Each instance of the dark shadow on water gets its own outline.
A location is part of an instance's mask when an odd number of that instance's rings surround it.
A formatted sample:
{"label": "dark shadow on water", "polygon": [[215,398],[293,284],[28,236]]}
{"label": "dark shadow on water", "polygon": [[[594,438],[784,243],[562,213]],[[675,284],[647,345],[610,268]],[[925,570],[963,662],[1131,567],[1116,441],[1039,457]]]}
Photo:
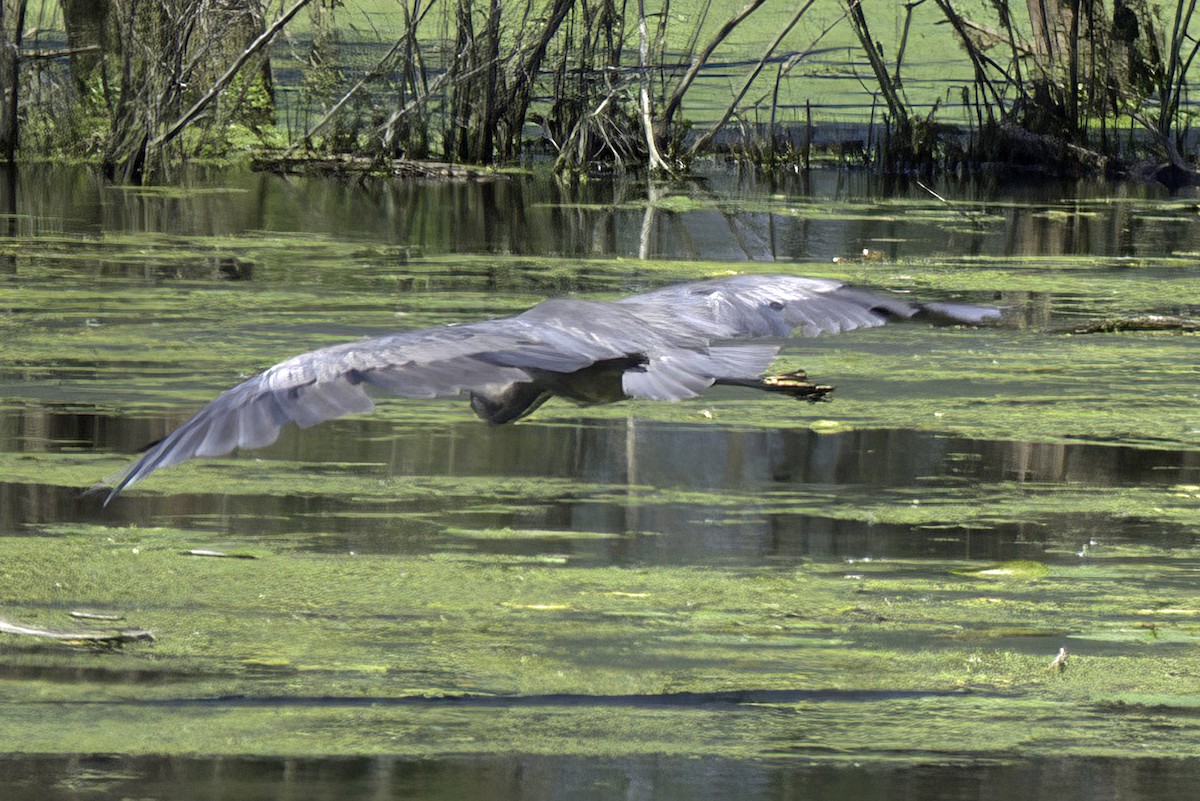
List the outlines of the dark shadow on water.
{"label": "dark shadow on water", "polygon": [[[799,559],[880,557],[989,559],[1042,558],[1047,549],[1072,554],[1100,530],[1108,541],[1152,538],[1165,546],[1193,544],[1196,532],[1155,520],[1075,513],[974,525],[934,519],[923,527],[876,520],[856,510],[881,498],[960,498],[974,489],[1016,485],[1047,493],[1060,486],[1093,488],[1162,487],[1200,482],[1200,452],[1115,445],[979,440],[906,430],[871,430],[831,433],[621,420],[581,420],[574,425],[526,423],[498,429],[467,420],[432,426],[398,426],[370,418],[336,421],[321,433],[288,431],[277,445],[236,459],[210,461],[200,470],[236,474],[255,458],[255,470],[362,479],[364,491],[341,494],[256,493],[219,495],[172,493],[170,469],[104,508],[101,495],[84,495],[80,488],[0,482],[0,535],[58,523],[176,526],[272,547],[330,552],[413,554],[453,551],[514,555],[559,554],[581,564],[785,563]],[[163,434],[173,423],[28,404],[5,415],[0,447],[19,452],[131,451]]]}
{"label": "dark shadow on water", "polygon": [[894,801],[898,799],[928,799],[936,801],[1063,801],[1190,799],[1200,779],[1200,759],[1135,759],[1075,758],[971,762],[968,755],[951,755],[924,763],[862,765],[845,761],[824,764],[800,758],[745,760],[650,755],[599,757],[505,754],[442,758],[364,757],[336,758],[234,757],[123,757],[100,755],[36,755],[0,757],[0,781],[6,801],[44,801],[140,799],[168,801],[246,801],[271,798],[310,801],[344,801],[400,799],[477,799],[491,801],[532,801],[612,799],[661,799],[665,801],[826,801]]}
{"label": "dark shadow on water", "polygon": [[8,644],[6,648],[7,656],[14,661],[0,665],[0,680],[11,681],[36,681],[63,684],[127,684],[142,687],[193,681],[205,677],[200,673],[188,673],[166,668],[126,669],[97,666],[82,666],[71,664],[47,664],[37,658],[48,655],[52,658],[63,654],[62,648]]}

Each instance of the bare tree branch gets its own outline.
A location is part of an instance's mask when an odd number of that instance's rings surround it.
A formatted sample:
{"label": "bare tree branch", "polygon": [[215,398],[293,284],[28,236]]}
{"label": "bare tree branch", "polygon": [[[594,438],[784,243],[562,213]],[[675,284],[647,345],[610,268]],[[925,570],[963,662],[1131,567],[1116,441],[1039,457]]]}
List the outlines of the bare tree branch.
{"label": "bare tree branch", "polygon": [[305,133],[301,139],[286,150],[284,156],[290,155],[302,145],[306,145],[313,136],[325,127],[334,116],[360,91],[372,80],[382,74],[391,60],[414,36],[415,30],[433,4],[429,2],[424,9],[419,9],[419,14],[404,33],[382,58],[358,81],[313,125]]}
{"label": "bare tree branch", "polygon": [[[744,82],[741,89],[729,104],[721,118],[698,138],[689,149],[689,155],[694,156],[707,146],[721,129],[729,120],[757,77],[780,44],[813,4],[816,0],[807,0],[796,13],[791,20],[770,44]],[[770,135],[774,135],[773,130]]]}
{"label": "bare tree branch", "polygon": [[639,77],[642,121],[648,150],[649,169],[670,172],[670,168],[659,152],[656,139],[649,87],[648,61],[649,57],[649,42],[644,0],[638,0],[639,54]]}
{"label": "bare tree branch", "polygon": [[292,6],[281,14],[269,28],[256,38],[217,80],[205,95],[198,100],[191,108],[175,121],[161,134],[150,141],[149,148],[156,149],[172,140],[188,126],[230,83],[244,64],[254,55],[268,44],[274,37],[310,0],[297,0]]}
{"label": "bare tree branch", "polygon": [[683,98],[700,71],[716,49],[733,30],[763,4],[766,0],[752,0],[721,27],[701,53],[694,57],[689,68],[682,78],[665,105],[662,116],[664,127],[669,127],[682,102]]}

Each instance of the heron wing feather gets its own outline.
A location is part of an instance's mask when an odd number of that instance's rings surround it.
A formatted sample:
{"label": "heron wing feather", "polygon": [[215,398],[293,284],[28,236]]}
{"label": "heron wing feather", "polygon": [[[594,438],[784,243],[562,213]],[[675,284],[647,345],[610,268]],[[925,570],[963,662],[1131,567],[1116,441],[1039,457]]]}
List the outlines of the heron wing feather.
{"label": "heron wing feather", "polygon": [[696,396],[719,378],[754,378],[764,373],[779,349],[770,343],[731,346],[722,340],[787,336],[797,331],[805,337],[882,325],[890,318],[925,314],[957,322],[977,323],[998,319],[1000,310],[957,303],[919,303],[847,287],[837,281],[789,276],[743,275],[676,285],[609,303],[569,299],[548,300],[513,318],[411,331],[319,349],[287,360],[223,393],[109,481],[108,499],[155,470],[197,456],[218,456],[239,448],[258,448],[275,441],[282,426],[292,422],[302,427],[374,408],[367,387],[376,387],[404,397],[427,398],[470,392],[488,396],[549,371],[567,377],[596,363],[636,356],[622,378],[622,389],[630,397],[673,400]]}
{"label": "heron wing feather", "polygon": [[781,337],[796,333],[808,337],[881,326],[891,319],[905,319],[921,315],[952,322],[976,324],[998,320],[1002,312],[994,307],[955,303],[921,302],[846,286],[837,280],[775,275],[739,275],[677,285],[619,300],[616,304],[634,304],[647,311],[638,313],[674,320],[675,331],[715,338]]}
{"label": "heron wing feather", "polygon": [[[610,349],[587,345],[581,338],[572,339],[573,348],[564,356],[526,325],[510,319],[418,330],[328,347],[293,357],[224,392],[121,472],[106,480],[111,487],[108,499],[155,470],[193,458],[224,455],[238,448],[262,447],[275,441],[282,427],[290,422],[306,428],[337,417],[373,410],[374,404],[365,389],[370,386],[409,398],[430,398],[476,391],[485,393],[518,381],[531,380],[525,366],[547,365],[544,369],[579,369]],[[512,357],[501,365],[494,356],[501,352]]]}

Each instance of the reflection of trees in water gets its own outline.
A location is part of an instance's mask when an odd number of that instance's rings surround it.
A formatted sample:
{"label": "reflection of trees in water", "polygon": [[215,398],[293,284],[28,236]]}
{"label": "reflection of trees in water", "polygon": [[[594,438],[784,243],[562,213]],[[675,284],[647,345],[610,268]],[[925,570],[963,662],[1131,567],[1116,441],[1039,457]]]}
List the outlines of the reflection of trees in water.
{"label": "reflection of trees in water", "polygon": [[[8,238],[15,238],[19,233],[17,213],[17,169],[15,165],[6,165],[0,164],[0,232],[0,236]],[[0,251],[0,275],[15,275],[17,270],[17,261],[15,253]]]}
{"label": "reflection of trees in water", "polygon": [[[0,483],[0,526],[9,531],[24,525],[71,521],[123,523],[160,519],[248,536],[284,536],[323,549],[407,553],[447,548],[442,532],[447,526],[513,528],[512,536],[472,543],[478,551],[510,553],[566,552],[603,563],[732,561],[740,563],[811,556],[937,556],[945,558],[1013,558],[1054,540],[1077,539],[1100,526],[1110,538],[1143,533],[1137,520],[1080,519],[1078,514],[990,526],[960,525],[937,529],[870,522],[856,505],[918,497],[950,497],[994,484],[1034,482],[1047,493],[1057,484],[1092,487],[1161,486],[1200,481],[1200,453],[1090,444],[973,440],[905,430],[872,430],[820,435],[809,430],[733,429],[706,424],[665,424],[626,420],[488,427],[466,418],[461,422],[407,428],[369,419],[338,421],[321,432],[286,432],[277,445],[247,457],[303,463],[363,466],[330,468],[390,479],[404,498],[278,495],[194,495],[164,470],[148,493],[133,493],[101,512],[98,497],[80,497],[80,487]],[[11,453],[74,449],[130,453],[167,432],[180,420],[129,419],[32,404],[0,416],[0,446]],[[413,499],[405,480],[464,478],[464,488]],[[527,489],[508,490],[499,499],[478,496],[479,480],[532,480]],[[523,530],[618,534],[611,538],[545,541]],[[1174,538],[1175,530],[1159,525],[1156,536]],[[203,469],[221,470],[220,460]]]}
{"label": "reflection of trees in water", "polygon": [[[1097,788],[1120,788],[1124,799],[1186,798],[1200,780],[1197,760],[1078,757],[1013,759],[978,762],[940,760],[914,765],[900,759],[894,764],[866,761],[864,765],[810,762],[797,750],[794,759],[731,759],[715,756],[613,755],[605,757],[511,753],[419,758],[390,756],[321,758],[284,757],[30,756],[7,757],[0,767],[19,799],[45,797],[39,794],[21,795],[19,788],[92,786],[103,776],[105,786],[126,797],[168,797],[186,788],[185,797],[241,798],[262,795],[316,799],[391,798],[395,797],[565,800],[597,788],[624,798],[771,801],[799,798],[839,798],[845,801],[887,801],[898,798],[940,797],[998,801],[1021,797],[1044,798],[1045,794],[1029,788],[1053,788],[1058,801],[1083,801],[1094,798]],[[798,727],[812,728],[811,716],[790,709]]]}
{"label": "reflection of trees in water", "polygon": [[[987,221],[975,226],[913,184],[821,171],[761,186],[745,176],[716,174],[685,188],[650,188],[643,181],[597,179],[575,186],[547,179],[504,179],[469,183],[373,182],[363,185],[238,173],[219,177],[228,192],[115,192],[80,169],[27,165],[0,185],[0,214],[6,202],[31,230],[16,231],[14,217],[6,217],[12,234],[81,233],[92,236],[110,231],[204,237],[272,235],[294,231],[339,242],[419,249],[420,254],[491,253],[539,258],[539,268],[525,270],[524,282],[544,287],[548,280],[547,253],[565,260],[553,268],[552,292],[585,284],[596,268],[565,259],[596,257],[678,258],[731,261],[824,260],[882,248],[883,259],[928,258],[931,252],[962,258],[971,255],[1145,255],[1199,251],[1200,231],[1187,223],[1187,210],[1146,213],[1161,191],[1145,186],[1129,189],[1126,203],[1092,203],[1087,198],[1112,187],[1075,183],[1021,191],[1021,187],[1002,187],[1015,203],[991,205],[998,189],[981,182],[940,188]],[[278,267],[295,254],[258,247],[255,252],[266,266]],[[190,278],[222,277],[212,265],[184,266]],[[137,269],[130,261],[114,260],[102,268],[116,276]],[[461,277],[472,280],[480,265],[461,265]],[[198,241],[197,248],[216,247],[214,242]],[[174,253],[169,259],[186,260],[186,254]],[[744,203],[761,206],[747,212]]]}
{"label": "reflection of trees in water", "polygon": [[[1200,250],[1200,229],[1187,223],[1187,209],[1155,210],[1162,192],[1148,185],[1129,189],[1123,202],[1089,202],[1089,196],[1112,195],[1112,186],[1076,183],[1027,189],[1007,185],[1002,192],[1014,202],[994,206],[1000,188],[978,181],[938,189],[984,220],[977,225],[912,184],[836,172],[786,176],[768,186],[741,175],[716,173],[688,186],[654,187],[627,178],[597,179],[573,185],[546,178],[510,178],[468,183],[375,182],[353,185],[326,180],[242,173],[215,175],[212,184],[197,176],[197,186],[228,191],[176,192],[113,191],[82,169],[27,165],[0,179],[0,213],[20,215],[21,224],[35,230],[16,230],[14,217],[5,217],[11,234],[80,233],[92,236],[109,232],[167,234],[185,237],[252,237],[263,233],[296,232],[340,242],[369,241],[374,246],[414,248],[423,254],[498,253],[514,256],[579,258],[612,256],[732,261],[823,260],[879,249],[885,259],[926,258],[932,253],[960,256],[1152,255]],[[267,267],[280,268],[291,253],[265,251],[260,255]],[[584,273],[589,265],[563,263],[556,271]],[[186,261],[183,241],[171,258]],[[134,269],[116,261],[105,269]]]}

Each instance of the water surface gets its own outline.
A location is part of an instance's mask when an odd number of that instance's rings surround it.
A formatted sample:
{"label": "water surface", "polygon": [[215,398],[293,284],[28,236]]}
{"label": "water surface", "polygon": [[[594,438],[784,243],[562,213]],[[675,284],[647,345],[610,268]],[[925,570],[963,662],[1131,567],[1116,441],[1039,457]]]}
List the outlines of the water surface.
{"label": "water surface", "polygon": [[[187,189],[114,189],[82,171],[39,167],[5,182],[0,271],[0,619],[55,628],[148,627],[157,641],[106,650],[0,635],[0,777],[19,794],[50,787],[51,797],[456,796],[523,797],[785,795],[871,799],[910,793],[950,798],[1087,797],[1119,785],[1121,798],[1157,798],[1195,780],[1200,548],[1200,376],[1194,332],[1144,331],[1074,335],[1073,326],[1149,314],[1200,315],[1194,198],[1143,185],[939,185],[942,203],[914,184],[828,171],[771,184],[719,168],[692,185],[594,181],[575,191],[538,176],[449,185],[356,184],[233,173],[198,174]],[[587,410],[552,402],[519,426],[488,428],[460,400],[382,401],[376,413],[285,434],[271,448],[166,469],[107,505],[84,491],[241,378],[305,349],[388,330],[510,314],[549,296],[607,297],[736,269],[833,276],[891,291],[1002,304],[1006,324],[981,330],[906,325],[787,344],[782,361],[838,386],[832,403],[813,405],[725,390],[682,404],[633,403]],[[1061,647],[1071,652],[1065,672],[1047,668]],[[79,610],[115,617],[108,624],[69,616]],[[197,557],[198,548],[251,558]]]}

